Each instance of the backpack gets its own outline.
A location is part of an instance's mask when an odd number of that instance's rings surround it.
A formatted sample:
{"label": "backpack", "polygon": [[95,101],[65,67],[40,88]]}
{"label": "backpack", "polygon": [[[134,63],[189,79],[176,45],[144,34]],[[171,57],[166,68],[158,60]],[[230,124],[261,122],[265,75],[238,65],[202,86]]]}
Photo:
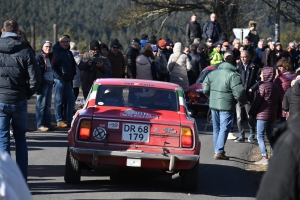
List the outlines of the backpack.
{"label": "backpack", "polygon": [[151,65],[151,72],[153,80],[159,80],[160,74],[160,64],[158,62],[154,61],[151,62],[149,58],[147,56],[147,58],[149,61]]}

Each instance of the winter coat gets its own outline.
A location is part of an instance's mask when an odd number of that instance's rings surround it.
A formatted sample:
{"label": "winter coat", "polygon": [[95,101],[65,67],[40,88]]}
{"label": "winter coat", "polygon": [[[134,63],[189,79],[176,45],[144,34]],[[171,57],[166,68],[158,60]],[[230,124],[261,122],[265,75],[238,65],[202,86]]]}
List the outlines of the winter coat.
{"label": "winter coat", "polygon": [[167,50],[169,49],[164,49],[163,52],[165,54],[167,62],[168,62],[170,57],[173,53],[173,49]]}
{"label": "winter coat", "polygon": [[[251,29],[248,35],[249,39],[250,42],[254,44],[252,45],[255,47],[257,47],[257,45],[260,39],[259,35],[256,29],[256,28],[252,30]],[[254,25],[258,24],[254,21],[250,21],[249,24],[249,29],[251,28],[252,24],[256,24]]]}
{"label": "winter coat", "polygon": [[110,77],[115,78],[125,78],[125,60],[123,54],[120,52],[119,52],[116,54],[112,53],[114,52],[109,51],[107,56],[109,61],[110,61],[111,64],[112,76]]}
{"label": "winter coat", "polygon": [[55,80],[56,79],[62,79],[66,82],[71,82],[76,74],[76,63],[74,59],[73,55],[71,51],[67,49],[63,49],[59,44],[59,42],[58,42],[53,46],[53,50],[52,67]]}
{"label": "winter coat", "polygon": [[261,49],[258,47],[255,49],[256,51],[257,56],[255,62],[260,68],[264,66],[263,61],[263,59],[264,49]]}
{"label": "winter coat", "polygon": [[175,52],[170,56],[167,67],[169,72],[171,72],[170,77],[170,82],[180,85],[183,89],[184,91],[188,90],[189,86],[188,78],[187,75],[187,71],[189,71],[192,67],[190,62],[186,54],[183,53],[183,46],[180,42],[176,42],[178,43],[175,43],[173,51]]}
{"label": "winter coat", "polygon": [[290,116],[298,115],[300,111],[300,82],[298,81],[296,81],[294,86],[290,87],[286,92],[284,96],[283,102],[283,106],[282,109],[287,112],[289,112],[289,116],[292,117]]}
{"label": "winter coat", "polygon": [[292,200],[299,200],[300,194],[300,178],[299,174],[300,170],[300,137],[299,126],[300,116],[290,118],[278,134],[281,135],[275,144],[274,153],[270,160],[269,159],[268,170],[264,174],[263,178],[261,181],[259,189],[257,195],[257,200],[264,200],[268,199],[277,200],[281,200],[285,199]]}
{"label": "winter coat", "polygon": [[202,39],[202,33],[200,24],[196,21],[192,22],[191,21],[187,24],[186,29],[186,39],[187,43],[191,45],[193,42],[195,38],[200,38],[201,41]]}
{"label": "winter coat", "polygon": [[[41,73],[41,85],[45,85],[47,82],[44,77],[46,66],[43,54],[43,53],[42,49],[39,53],[37,53],[35,57]],[[48,55],[49,60],[51,61],[53,56],[52,52],[51,54],[50,52]]]}
{"label": "winter coat", "polygon": [[157,56],[156,57],[160,65],[160,73],[163,74],[167,74],[168,72],[167,66],[167,62],[166,55],[164,54],[162,49],[158,48]]}
{"label": "winter coat", "polygon": [[81,58],[79,54],[79,51],[75,50],[69,50],[72,52],[74,59],[76,63],[76,75],[74,77],[73,84],[73,88],[79,88],[81,84],[81,73],[78,67],[79,63],[80,65],[81,59]]}
{"label": "winter coat", "polygon": [[30,98],[37,90],[41,83],[41,73],[38,65],[36,61],[35,57],[30,48],[21,42],[16,34],[11,32],[7,32],[2,34],[0,41],[0,101],[2,103],[14,103],[22,101]]}
{"label": "winter coat", "polygon": [[277,60],[276,54],[275,50],[271,50],[268,48],[266,49],[265,50],[263,56],[263,60],[264,66],[269,66],[271,67],[276,68]]}
{"label": "winter coat", "polygon": [[194,52],[192,52],[189,54],[191,58],[190,62],[191,62],[192,67],[188,73],[188,77],[198,78],[198,77],[203,69],[203,61],[201,57],[198,53]]}
{"label": "winter coat", "polygon": [[264,67],[263,70],[263,77],[264,79],[262,83],[259,87],[259,90],[257,94],[254,102],[249,111],[249,115],[255,115],[256,113],[256,119],[259,120],[274,122],[281,116],[281,99],[280,90],[279,88],[273,81],[275,74],[275,70],[271,67]]}
{"label": "winter coat", "polygon": [[136,69],[137,73],[136,78],[139,79],[149,80],[153,80],[152,74],[151,71],[151,63],[153,60],[149,57],[145,57],[147,56],[140,54],[136,59]]}
{"label": "winter coat", "polygon": [[225,62],[219,65],[218,69],[213,71],[207,75],[202,85],[203,92],[209,99],[209,107],[214,110],[223,111],[234,111],[237,103],[238,102],[243,105],[247,103],[247,101],[244,86],[243,88],[242,82],[240,76],[237,71],[237,68],[229,63]]}
{"label": "winter coat", "polygon": [[253,45],[244,45],[244,49],[248,51],[249,52],[251,61],[255,62],[254,61],[256,60],[257,56],[255,48]]}
{"label": "winter coat", "polygon": [[248,102],[253,102],[254,98],[254,94],[253,92],[249,92],[249,89],[254,85],[255,85],[258,79],[258,72],[259,68],[252,62],[250,61],[247,66],[246,72],[244,69],[244,66],[242,62],[239,62],[237,65],[238,73],[240,74],[243,86],[244,86]]}
{"label": "winter coat", "polygon": [[203,35],[205,40],[209,39],[209,38],[213,40],[213,42],[215,42],[219,40],[221,36],[222,31],[221,28],[221,27],[219,23],[215,21],[216,22],[212,22],[211,20],[209,20],[205,22],[203,26]]}
{"label": "winter coat", "polygon": [[[105,74],[110,73],[111,71],[110,65],[106,55],[102,53],[97,53],[99,54],[94,55],[90,52],[86,52],[83,56],[82,61],[78,67],[79,67],[79,69],[83,71],[81,78],[82,87],[82,91],[89,92],[94,81],[99,78],[105,78]],[[99,68],[95,66],[97,65],[96,64],[88,65],[89,61],[99,62],[103,62],[103,66]]]}
{"label": "winter coat", "polygon": [[136,78],[136,59],[139,54],[140,54],[138,49],[137,49],[133,47],[129,47],[129,48],[126,53],[126,64],[128,68],[127,67],[127,71],[129,68],[132,77],[130,78]]}
{"label": "winter coat", "polygon": [[222,62],[223,60],[223,54],[222,54],[219,52],[214,48],[212,53],[210,55],[210,60],[211,58],[210,65],[213,66],[214,66]]}
{"label": "winter coat", "polygon": [[[284,95],[288,89],[289,88],[291,87],[291,83],[296,77],[296,75],[295,74],[287,73],[280,73],[276,78],[274,81],[274,83],[278,86],[280,90],[280,94],[283,99],[283,97]],[[287,117],[285,110],[284,112],[283,110],[281,116],[283,117]]]}

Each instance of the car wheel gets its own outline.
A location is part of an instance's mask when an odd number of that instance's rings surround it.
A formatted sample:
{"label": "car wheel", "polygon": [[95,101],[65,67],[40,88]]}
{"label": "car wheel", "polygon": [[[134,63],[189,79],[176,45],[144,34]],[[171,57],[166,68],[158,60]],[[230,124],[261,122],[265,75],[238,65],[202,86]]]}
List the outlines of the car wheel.
{"label": "car wheel", "polygon": [[64,178],[65,182],[71,184],[75,184],[80,182],[81,172],[81,163],[72,156],[68,147],[67,151],[65,167]]}
{"label": "car wheel", "polygon": [[195,166],[190,169],[183,171],[181,178],[181,185],[182,189],[186,190],[187,191],[195,191],[197,189],[198,181],[199,161],[198,161]]}

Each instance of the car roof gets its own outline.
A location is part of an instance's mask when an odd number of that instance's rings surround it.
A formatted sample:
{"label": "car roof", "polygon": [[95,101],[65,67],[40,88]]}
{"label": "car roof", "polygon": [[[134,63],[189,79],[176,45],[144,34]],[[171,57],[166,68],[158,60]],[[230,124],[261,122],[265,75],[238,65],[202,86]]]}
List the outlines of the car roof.
{"label": "car roof", "polygon": [[216,66],[207,66],[207,67],[202,70],[215,70]]}
{"label": "car roof", "polygon": [[181,88],[179,85],[172,83],[165,82],[159,81],[146,80],[138,79],[134,79],[116,78],[105,78],[103,79],[97,79],[94,83],[94,84],[109,85],[129,86],[144,86],[148,87],[164,89],[168,89],[172,90],[181,89]]}

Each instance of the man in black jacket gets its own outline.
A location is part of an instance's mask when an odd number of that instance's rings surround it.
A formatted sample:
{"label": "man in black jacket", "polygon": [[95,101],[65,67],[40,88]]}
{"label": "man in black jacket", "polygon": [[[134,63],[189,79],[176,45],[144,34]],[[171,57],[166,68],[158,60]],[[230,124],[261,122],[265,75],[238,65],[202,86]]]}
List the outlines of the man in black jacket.
{"label": "man in black jacket", "polygon": [[200,74],[203,69],[204,63],[203,65],[203,61],[201,57],[197,52],[197,44],[192,44],[190,50],[191,51],[189,55],[190,55],[191,59],[190,61],[192,66],[192,68],[188,71],[188,75],[189,83],[190,86],[195,83]]}
{"label": "man in black jacket", "polygon": [[221,28],[220,24],[216,21],[216,17],[215,13],[212,13],[210,16],[210,20],[209,20],[204,23],[203,30],[203,35],[205,40],[207,41],[209,38],[213,40],[213,43],[218,41],[220,39],[222,31]]}
{"label": "man in black jacket", "polygon": [[28,157],[28,153],[25,134],[27,130],[27,101],[36,91],[40,85],[41,81],[40,69],[39,68],[34,55],[31,49],[20,41],[17,34],[19,30],[18,23],[14,20],[11,19],[4,22],[4,26],[2,29],[2,34],[0,40],[0,116],[1,114],[0,123],[0,149],[9,153],[10,153],[10,123],[12,126],[16,149],[16,161],[22,173],[25,180],[27,180]]}
{"label": "man in black jacket", "polygon": [[130,46],[126,53],[126,58],[127,72],[127,77],[130,78],[136,78],[136,59],[137,57],[140,53],[140,40],[136,38],[134,38],[131,43],[131,48]]}
{"label": "man in black jacket", "polygon": [[266,48],[263,55],[263,60],[264,66],[268,66],[273,67],[275,68],[277,63],[277,59],[275,49],[275,42],[271,41],[270,43],[269,41],[269,48]]}
{"label": "man in black jacket", "polygon": [[200,38],[198,39],[202,40],[202,35],[201,28],[200,24],[196,21],[197,19],[197,15],[195,14],[193,14],[190,19],[190,22],[187,24],[186,29],[186,39],[188,46],[192,44],[193,43],[195,38]]}
{"label": "man in black jacket", "polygon": [[[249,91],[250,88],[255,84],[257,80],[258,71],[259,67],[255,65],[255,63],[250,60],[250,53],[246,50],[245,50],[241,52],[241,57],[240,55],[241,60],[242,61],[237,64],[238,71],[241,77],[244,88],[245,88],[247,100],[248,104],[245,104],[244,106],[247,116],[248,124],[250,128],[250,134],[248,138],[248,142],[252,142],[254,141],[255,131],[255,121],[253,117],[249,117],[248,113],[252,104],[254,100],[254,93]],[[244,142],[245,140],[245,133],[243,125],[242,116],[242,108],[240,104],[237,104],[236,107],[237,120],[237,124],[240,135],[235,141],[236,142]]]}

